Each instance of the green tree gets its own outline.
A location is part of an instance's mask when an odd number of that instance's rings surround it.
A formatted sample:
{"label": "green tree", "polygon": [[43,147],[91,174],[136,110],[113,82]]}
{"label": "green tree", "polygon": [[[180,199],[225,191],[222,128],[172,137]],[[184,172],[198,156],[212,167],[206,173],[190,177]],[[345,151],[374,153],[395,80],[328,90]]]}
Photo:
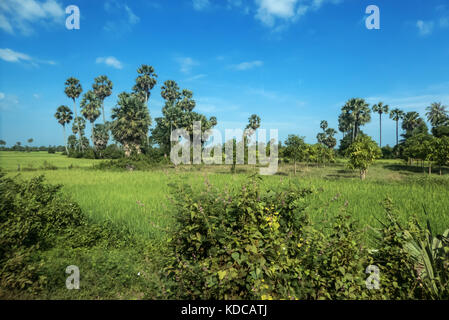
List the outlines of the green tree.
{"label": "green tree", "polygon": [[191,91],[185,89],[179,92],[179,88],[176,82],[172,80],[164,81],[164,84],[161,88],[161,95],[165,101],[164,107],[162,109],[162,117],[156,118],[156,124],[155,128],[151,130],[154,141],[158,143],[162,150],[165,154],[169,153],[171,146],[170,136],[172,131],[179,128],[184,128],[189,133],[190,139],[192,139],[193,133],[193,125],[195,121],[201,122],[201,130],[203,134],[207,130],[212,129],[217,123],[216,117],[210,117],[208,120],[205,116],[194,111],[196,104]]}
{"label": "green tree", "polygon": [[93,143],[95,144],[95,148],[99,153],[100,157],[102,157],[102,152],[106,149],[109,139],[108,126],[104,124],[96,124],[94,128],[93,129]]}
{"label": "green tree", "polygon": [[433,145],[434,151],[434,157],[435,161],[439,166],[439,174],[442,175],[442,166],[447,165],[449,164],[449,137],[447,136],[443,136],[440,138],[436,138],[433,140],[434,146]]}
{"label": "green tree", "polygon": [[401,110],[397,108],[396,108],[390,111],[390,119],[394,120],[396,123],[396,147],[399,143],[399,141],[398,139],[399,135],[398,130],[398,126],[399,120],[403,119],[404,115],[404,112]]}
{"label": "green tree", "polygon": [[95,95],[94,91],[87,91],[84,95],[82,100],[80,104],[81,110],[82,115],[91,123],[91,137],[93,145],[95,146],[94,133],[94,123],[98,118],[100,116],[101,100]]}
{"label": "green tree", "polygon": [[85,133],[86,123],[85,119],[82,117],[75,117],[74,120],[72,127],[72,132],[80,137],[77,141],[76,146],[78,150],[78,151],[83,150],[84,150],[84,145],[86,144],[81,142],[83,142],[83,138]]}
{"label": "green tree", "polygon": [[112,115],[111,132],[115,140],[123,145],[125,152],[125,154],[128,158],[134,150],[136,153],[141,154],[141,146],[145,143],[149,128],[151,124],[151,118],[148,109],[140,95],[134,93],[130,94],[123,91],[119,96],[118,107],[112,109]]}
{"label": "green tree", "polygon": [[151,92],[149,92],[153,89],[157,82],[157,75],[153,67],[148,65],[141,65],[137,70],[139,75],[136,79],[136,83],[134,87],[133,86],[133,91],[137,93],[144,93],[144,101],[146,106],[148,107],[148,102]]}
{"label": "green tree", "polygon": [[303,159],[304,155],[304,149],[306,145],[304,141],[304,137],[300,137],[297,135],[289,135],[285,142],[284,141],[285,147],[283,153],[284,151],[284,156],[288,158],[294,162],[294,173],[296,176],[297,169],[296,164]]}
{"label": "green tree", "polygon": [[374,112],[379,114],[379,121],[380,133],[379,140],[380,138],[379,146],[382,147],[382,114],[388,114],[389,110],[389,106],[388,105],[384,105],[383,102],[379,102],[378,104],[373,105],[372,110]]}
{"label": "green tree", "polygon": [[[73,77],[71,77],[66,80],[65,85],[65,93],[69,98],[73,100],[74,108],[75,119],[78,118],[76,106],[76,100],[81,94],[83,90],[79,80]],[[81,141],[81,130],[78,128],[77,132],[79,133],[79,138]]]}
{"label": "green tree", "polygon": [[342,111],[346,116],[348,120],[352,122],[352,141],[355,141],[360,131],[360,127],[371,121],[371,116],[369,106],[364,99],[358,98],[352,98],[346,102],[346,104],[342,107]]}
{"label": "green tree", "polygon": [[347,150],[347,155],[349,156],[349,160],[348,164],[350,168],[360,170],[360,177],[362,181],[366,178],[366,174],[369,167],[374,161],[382,156],[381,150],[377,144],[368,136],[364,135],[360,135],[350,146]]}
{"label": "green tree", "polygon": [[432,127],[437,127],[448,124],[449,118],[448,111],[446,110],[447,106],[443,106],[441,102],[435,102],[426,108],[427,112],[428,111],[426,114],[428,121],[431,123]]}
{"label": "green tree", "polygon": [[73,112],[67,106],[63,105],[62,105],[58,107],[56,112],[54,116],[57,119],[58,123],[62,125],[63,129],[63,137],[67,155],[69,154],[68,148],[67,146],[66,133],[65,126],[70,123],[73,118]]}
{"label": "green tree", "polygon": [[335,147],[337,142],[334,136],[337,132],[336,130],[332,128],[328,128],[328,122],[324,120],[322,120],[320,124],[320,128],[324,131],[322,132],[317,134],[317,138],[318,142],[319,143],[326,146],[327,148],[332,149]]}
{"label": "green tree", "polygon": [[0,140],[0,146],[5,146],[6,145],[6,141],[2,140]]}
{"label": "green tree", "polygon": [[408,112],[404,115],[402,123],[402,129],[406,131],[406,135],[404,136],[408,137],[412,136],[412,131],[418,127],[421,122],[423,122],[423,120],[419,117],[419,113],[412,111],[414,112]]}
{"label": "green tree", "polygon": [[103,124],[106,124],[104,106],[104,100],[112,94],[113,84],[108,78],[105,74],[94,79],[94,83],[92,86],[93,89],[96,97],[100,100],[103,118]]}

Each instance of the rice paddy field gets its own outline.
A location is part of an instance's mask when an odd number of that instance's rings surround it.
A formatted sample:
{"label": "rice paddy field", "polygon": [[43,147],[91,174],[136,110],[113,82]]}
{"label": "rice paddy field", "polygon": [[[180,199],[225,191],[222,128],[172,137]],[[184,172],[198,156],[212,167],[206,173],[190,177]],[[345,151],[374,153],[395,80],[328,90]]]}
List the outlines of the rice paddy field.
{"label": "rice paddy field", "polygon": [[[152,171],[109,171],[93,169],[93,165],[101,160],[76,159],[68,158],[60,154],[49,154],[45,152],[0,152],[0,167],[10,176],[18,175],[24,179],[43,174],[49,183],[63,185],[63,191],[78,203],[89,218],[100,223],[106,220],[121,226],[125,225],[137,235],[157,241],[161,240],[168,234],[164,231],[171,226],[174,215],[170,201],[171,183],[187,183],[201,191],[207,181],[220,190],[240,187],[257,169],[250,166],[237,167],[237,173],[232,174],[228,166],[193,166],[156,168]],[[370,169],[365,181],[360,180],[357,173],[347,169],[343,160],[327,167],[301,164],[296,177],[291,166],[281,166],[278,174],[271,176],[264,176],[262,182],[265,189],[276,188],[283,184],[294,183],[304,187],[309,187],[316,191],[311,197],[309,212],[315,222],[325,224],[327,219],[346,206],[347,212],[362,226],[378,226],[377,218],[382,218],[383,210],[381,203],[387,197],[391,198],[401,213],[400,220],[405,222],[415,215],[424,223],[425,217],[423,206],[427,211],[432,226],[436,232],[441,232],[449,227],[449,170],[445,167],[441,176],[436,172],[429,177],[426,167],[407,167],[401,160],[379,160]]]}

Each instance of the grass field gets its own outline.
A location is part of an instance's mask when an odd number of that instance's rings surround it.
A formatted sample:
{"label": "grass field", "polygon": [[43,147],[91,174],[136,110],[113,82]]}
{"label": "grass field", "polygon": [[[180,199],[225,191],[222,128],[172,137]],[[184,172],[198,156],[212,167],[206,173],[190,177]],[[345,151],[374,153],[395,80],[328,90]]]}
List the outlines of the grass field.
{"label": "grass field", "polygon": [[[12,176],[18,174],[24,178],[44,174],[48,182],[64,185],[63,190],[79,203],[83,210],[92,220],[98,222],[109,220],[120,225],[125,225],[137,234],[148,238],[159,239],[165,234],[164,230],[172,223],[173,213],[170,207],[170,183],[183,181],[198,189],[202,188],[206,179],[214,186],[221,189],[232,188],[241,185],[255,169],[250,167],[237,168],[237,174],[231,174],[227,166],[208,167],[198,166],[158,169],[154,171],[137,171],[129,172],[93,170],[92,165],[101,160],[71,159],[59,154],[8,152],[0,152],[0,166]],[[423,204],[427,210],[433,227],[439,232],[449,227],[449,175],[445,168],[445,175],[434,174],[430,177],[420,167],[406,168],[400,160],[379,160],[369,171],[366,181],[360,181],[356,172],[346,169],[343,162],[324,167],[318,167],[302,165],[295,177],[290,166],[283,166],[277,175],[263,177],[264,188],[275,188],[281,184],[296,183],[305,187],[310,187],[317,191],[309,209],[314,220],[320,222],[335,214],[347,203],[347,210],[362,226],[379,224],[376,219],[381,217],[383,210],[380,202],[389,196],[404,215],[399,218],[405,223],[414,213],[424,222]],[[45,161],[58,169],[52,170],[41,169]],[[19,163],[22,171],[17,171]]]}
{"label": "grass field", "polygon": [[[257,169],[252,166],[237,166],[237,173],[231,174],[229,166],[201,166],[159,167],[151,171],[123,171],[94,169],[93,165],[102,160],[71,159],[60,154],[13,152],[0,152],[0,166],[9,177],[19,176],[22,180],[43,174],[49,183],[63,185],[62,190],[80,205],[81,209],[94,224],[99,224],[102,229],[106,220],[118,227],[128,229],[134,239],[140,239],[137,246],[125,242],[122,247],[104,249],[101,245],[90,248],[77,248],[76,243],[57,245],[53,248],[39,253],[34,264],[49,280],[45,289],[36,295],[21,291],[14,293],[0,291],[0,298],[27,299],[164,299],[171,297],[165,291],[166,277],[163,273],[165,254],[168,248],[166,239],[170,237],[176,213],[171,204],[171,184],[187,183],[198,191],[205,188],[206,181],[221,190],[241,187]],[[384,218],[381,202],[387,197],[391,198],[402,215],[398,218],[404,223],[416,214],[421,222],[425,221],[423,206],[427,209],[432,227],[439,234],[449,227],[449,169],[444,168],[442,177],[436,173],[431,176],[424,172],[426,168],[405,166],[400,160],[381,160],[371,167],[365,181],[361,181],[357,173],[347,169],[343,159],[330,166],[323,167],[301,164],[295,177],[292,166],[286,165],[280,167],[278,175],[261,177],[263,189],[276,189],[282,185],[295,184],[315,190],[307,210],[316,225],[326,230],[329,219],[345,207],[347,211],[363,227],[380,225],[376,218]],[[65,286],[65,267],[74,264],[81,267],[83,290],[67,290]],[[365,239],[369,246],[370,232],[364,232]]]}

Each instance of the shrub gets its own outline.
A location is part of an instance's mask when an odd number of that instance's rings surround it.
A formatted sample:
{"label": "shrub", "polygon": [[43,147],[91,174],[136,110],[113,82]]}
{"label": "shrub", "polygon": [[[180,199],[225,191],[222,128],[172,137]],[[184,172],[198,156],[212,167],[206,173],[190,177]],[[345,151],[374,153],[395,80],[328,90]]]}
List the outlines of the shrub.
{"label": "shrub", "polygon": [[330,235],[325,236],[311,224],[307,212],[307,203],[313,192],[296,186],[278,190],[261,191],[257,181],[253,180],[246,184],[237,192],[223,194],[210,188],[200,194],[196,193],[186,184],[174,191],[177,211],[177,227],[170,242],[172,250],[171,261],[166,270],[169,277],[175,279],[174,290],[176,298],[203,299],[317,299],[323,298],[342,299],[366,298],[373,294],[365,286],[365,269],[371,262],[368,252],[360,243],[360,232],[344,212],[335,219]]}

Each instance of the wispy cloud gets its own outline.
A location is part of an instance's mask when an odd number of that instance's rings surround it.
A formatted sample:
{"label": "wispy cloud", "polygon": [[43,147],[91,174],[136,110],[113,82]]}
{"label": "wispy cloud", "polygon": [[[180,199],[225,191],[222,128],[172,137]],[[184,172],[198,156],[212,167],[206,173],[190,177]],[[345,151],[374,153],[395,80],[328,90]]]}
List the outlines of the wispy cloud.
{"label": "wispy cloud", "polygon": [[105,31],[113,33],[117,35],[122,35],[127,32],[131,31],[133,26],[140,22],[140,18],[135,14],[131,8],[127,5],[117,1],[118,0],[109,0],[104,3],[104,9],[108,15],[114,19],[112,20],[108,20],[103,28]]}
{"label": "wispy cloud", "polygon": [[190,57],[179,57],[175,58],[176,62],[180,65],[180,70],[181,72],[186,74],[190,73],[193,67],[199,65],[199,63]]}
{"label": "wispy cloud", "polygon": [[0,92],[0,110],[2,111],[6,111],[14,109],[19,103],[17,96],[3,93],[4,92]]}
{"label": "wispy cloud", "polygon": [[45,64],[54,65],[57,63],[56,62],[49,60],[42,60],[35,58],[32,57],[24,53],[18,52],[8,48],[4,48],[6,49],[0,49],[0,59],[1,59],[7,62],[18,63],[28,63],[34,66],[38,66],[40,64]]}
{"label": "wispy cloud", "polygon": [[122,63],[116,58],[112,56],[108,56],[110,57],[99,57],[96,59],[96,63],[99,64],[104,64],[108,66],[110,66],[116,69],[122,69],[123,67]]}
{"label": "wispy cloud", "polygon": [[210,4],[209,0],[192,0],[192,4],[194,9],[198,11],[204,10],[205,9],[210,6]]}
{"label": "wispy cloud", "polygon": [[435,26],[435,23],[432,21],[428,21],[418,20],[416,24],[417,29],[418,27],[419,33],[422,36],[430,35],[433,31]]}
{"label": "wispy cloud", "polygon": [[[64,20],[65,13],[60,2],[59,1],[53,0],[37,1],[39,0],[2,0],[0,3],[0,29],[10,34],[14,34],[16,30],[25,35],[29,35],[33,33],[36,25],[46,25],[65,21]],[[64,26],[62,22],[60,26]]]}
{"label": "wispy cloud", "polygon": [[199,74],[194,76],[193,76],[186,79],[184,81],[188,82],[198,80],[203,78],[207,76],[206,74]]}
{"label": "wispy cloud", "polygon": [[244,62],[232,66],[230,67],[236,70],[243,71],[251,69],[258,67],[260,67],[263,65],[263,61],[257,60],[254,61]]}

